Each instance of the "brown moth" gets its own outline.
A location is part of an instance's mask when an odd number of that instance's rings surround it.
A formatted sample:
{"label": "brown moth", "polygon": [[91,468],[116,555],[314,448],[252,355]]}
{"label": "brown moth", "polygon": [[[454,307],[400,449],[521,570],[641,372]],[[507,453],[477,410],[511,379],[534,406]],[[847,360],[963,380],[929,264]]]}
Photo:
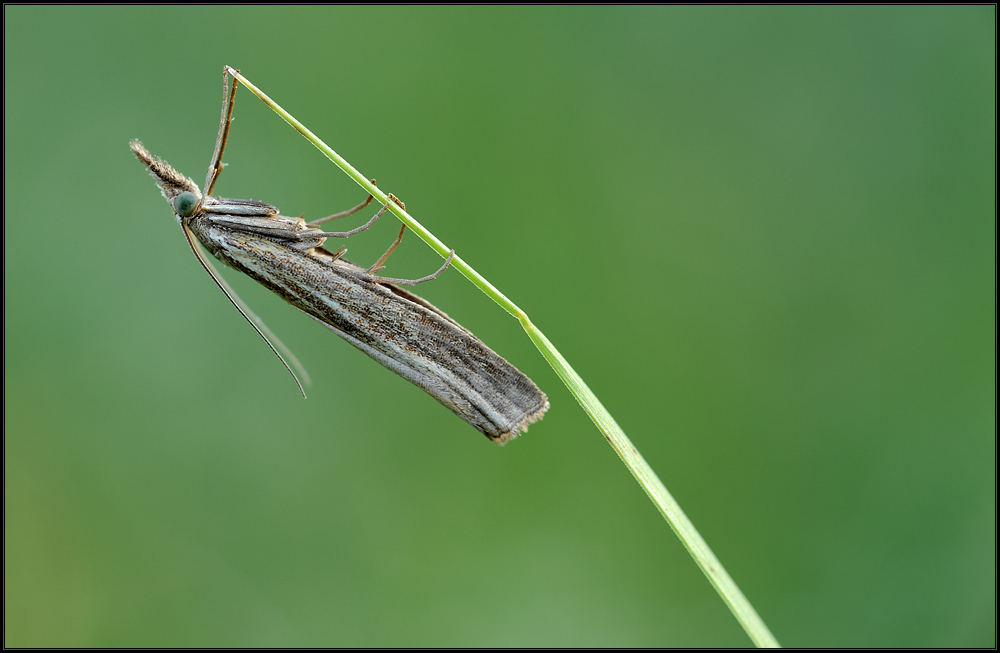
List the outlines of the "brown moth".
{"label": "brown moth", "polygon": [[405,224],[390,249],[370,268],[362,268],[341,258],[343,251],[331,252],[322,247],[326,237],[346,238],[370,227],[388,208],[384,205],[367,224],[346,232],[324,232],[317,228],[320,223],[349,215],[367,206],[372,197],[350,210],[307,223],[301,218],[282,216],[276,207],[260,201],[216,198],[211,195],[222,166],[222,158],[231,122],[237,80],[230,89],[224,72],[224,102],[216,145],[203,193],[194,182],[151,153],[136,139],[129,144],[136,157],[147,167],[173,211],[195,256],[223,291],[281,359],[302,390],[302,384],[292,367],[308,382],[308,375],[291,353],[233,291],[200,250],[197,243],[224,264],[245,273],[389,369],[418,386],[492,440],[501,444],[518,435],[550,408],[545,394],[525,375],[455,321],[423,299],[399,287],[433,279],[449,267],[454,251],[439,271],[416,281],[375,276],[399,242],[406,228]]}

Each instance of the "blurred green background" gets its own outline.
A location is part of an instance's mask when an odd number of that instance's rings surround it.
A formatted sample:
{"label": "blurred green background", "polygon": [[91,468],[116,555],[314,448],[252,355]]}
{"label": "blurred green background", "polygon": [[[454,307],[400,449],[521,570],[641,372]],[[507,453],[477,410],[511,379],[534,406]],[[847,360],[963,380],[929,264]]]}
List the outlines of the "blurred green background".
{"label": "blurred green background", "polygon": [[[697,8],[92,8],[4,6],[4,646],[744,646],[749,640],[633,479],[514,321],[454,271],[419,291],[532,377],[549,395],[553,409],[525,435],[501,450],[423,393],[252,283],[227,272],[239,292],[300,357],[315,379],[308,400],[193,259],[165,201],[126,145],[134,137],[201,184],[215,140],[224,63],[237,67],[368,176],[406,201],[411,213],[524,309],[586,379],[663,479],[779,640],[789,646],[995,646],[995,208],[995,7]],[[357,203],[364,193],[244,88],[218,194],[264,200],[312,219]],[[410,234],[386,274],[414,277],[435,270],[441,259]],[[368,265],[393,240],[399,222],[388,219],[349,242],[352,259]]]}

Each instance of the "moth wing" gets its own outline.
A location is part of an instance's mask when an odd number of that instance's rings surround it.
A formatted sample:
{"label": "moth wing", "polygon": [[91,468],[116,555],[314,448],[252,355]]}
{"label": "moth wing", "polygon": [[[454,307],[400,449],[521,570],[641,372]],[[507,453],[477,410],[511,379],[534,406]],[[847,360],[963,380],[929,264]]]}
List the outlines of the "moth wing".
{"label": "moth wing", "polygon": [[[379,285],[389,290],[398,296],[423,307],[435,313],[469,335],[475,337],[471,332],[441,310],[423,298],[398,286],[391,284],[384,283]],[[345,264],[356,272],[360,273],[367,274],[367,269],[359,266],[343,258],[339,258],[337,261]],[[330,256],[334,255],[323,248],[317,247],[317,249]]]}

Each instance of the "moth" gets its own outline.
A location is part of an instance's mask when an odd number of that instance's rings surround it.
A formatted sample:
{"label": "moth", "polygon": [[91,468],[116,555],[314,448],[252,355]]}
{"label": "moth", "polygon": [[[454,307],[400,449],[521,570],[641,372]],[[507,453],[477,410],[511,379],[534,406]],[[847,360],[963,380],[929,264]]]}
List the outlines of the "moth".
{"label": "moth", "polygon": [[346,217],[366,207],[372,196],[354,208],[308,223],[301,217],[282,216],[277,207],[257,200],[219,198],[211,195],[223,166],[222,160],[231,125],[237,82],[224,71],[222,113],[215,148],[202,192],[194,182],[151,153],[137,139],[130,142],[131,151],[145,165],[173,211],[191,249],[202,266],[283,363],[305,396],[299,375],[308,383],[308,376],[295,357],[237,295],[213,266],[198,245],[225,265],[243,272],[395,373],[419,387],[492,440],[502,444],[526,430],[529,424],[541,418],[550,405],[545,394],[527,377],[454,320],[423,299],[402,288],[436,278],[450,265],[454,250],[439,271],[415,281],[377,276],[405,233],[405,223],[396,240],[375,264],[366,269],[342,259],[344,247],[334,253],[322,247],[327,238],[347,238],[370,228],[388,208],[388,202],[363,226],[344,232],[323,232],[318,226],[325,221]]}

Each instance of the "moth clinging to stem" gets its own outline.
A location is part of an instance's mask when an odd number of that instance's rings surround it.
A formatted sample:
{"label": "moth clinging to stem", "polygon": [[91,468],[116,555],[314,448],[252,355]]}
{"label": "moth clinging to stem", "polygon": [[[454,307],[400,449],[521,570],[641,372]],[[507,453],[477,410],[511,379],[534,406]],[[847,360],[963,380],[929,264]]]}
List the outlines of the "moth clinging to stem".
{"label": "moth clinging to stem", "polygon": [[276,354],[301,387],[309,378],[296,358],[233,291],[202,252],[198,244],[224,264],[245,273],[400,376],[417,385],[492,440],[502,444],[527,429],[529,424],[541,418],[550,405],[544,393],[526,376],[467,330],[428,302],[402,288],[433,279],[449,267],[454,251],[438,271],[421,279],[409,280],[377,276],[407,230],[404,223],[395,242],[369,269],[343,260],[343,248],[334,253],[322,247],[327,238],[346,238],[370,228],[388,209],[388,202],[365,224],[346,232],[324,232],[319,227],[322,223],[351,215],[370,204],[372,196],[354,208],[307,223],[303,218],[283,216],[275,206],[259,201],[213,197],[212,192],[223,166],[222,159],[230,128],[237,83],[234,77],[230,87],[228,67],[224,72],[222,117],[203,193],[193,181],[150,152],[137,139],[129,143],[134,155],[145,165],[171,207],[193,253],[211,277]]}

